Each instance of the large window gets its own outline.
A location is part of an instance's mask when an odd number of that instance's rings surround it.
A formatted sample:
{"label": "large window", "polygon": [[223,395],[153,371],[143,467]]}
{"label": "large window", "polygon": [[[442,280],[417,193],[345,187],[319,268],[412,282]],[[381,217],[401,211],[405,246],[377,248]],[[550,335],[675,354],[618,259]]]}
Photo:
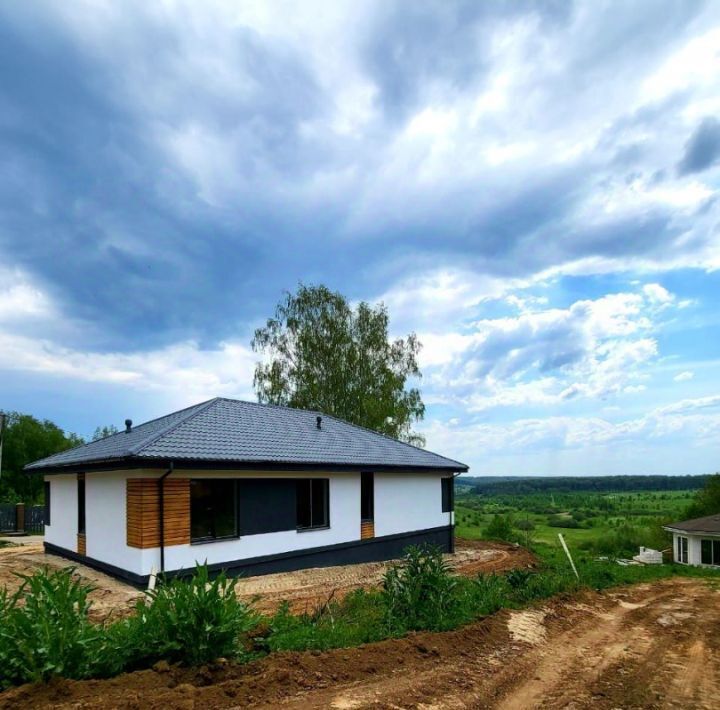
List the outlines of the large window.
{"label": "large window", "polygon": [[78,534],[85,534],[86,528],[86,519],[85,510],[86,506],[85,501],[85,478],[83,474],[79,474],[77,481],[77,492],[78,514]]}
{"label": "large window", "polygon": [[442,489],[441,493],[442,499],[442,512],[450,512],[454,511],[454,480],[453,476],[448,478],[442,478],[441,483]]}
{"label": "large window", "polygon": [[365,522],[370,522],[374,520],[374,474],[371,472],[363,472],[361,475],[361,520]]}
{"label": "large window", "polygon": [[720,540],[701,539],[701,563],[709,565],[720,566]]}
{"label": "large window", "polygon": [[329,527],[329,479],[302,479],[297,481],[296,497],[297,511],[297,529],[304,530]]}
{"label": "large window", "polygon": [[678,536],[677,541],[677,561],[683,563],[688,563],[688,537]]}
{"label": "large window", "polygon": [[191,496],[191,542],[199,542],[227,538],[236,537],[238,528],[237,521],[237,484],[235,480],[229,479],[193,479],[190,486]]}

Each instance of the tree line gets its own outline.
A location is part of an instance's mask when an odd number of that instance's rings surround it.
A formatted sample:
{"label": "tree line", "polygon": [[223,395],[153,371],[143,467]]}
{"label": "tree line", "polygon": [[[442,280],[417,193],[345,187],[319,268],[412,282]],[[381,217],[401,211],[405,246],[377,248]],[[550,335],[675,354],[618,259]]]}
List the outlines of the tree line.
{"label": "tree line", "polygon": [[709,475],[675,475],[671,476],[655,475],[614,475],[616,476],[570,477],[546,477],[499,480],[477,483],[471,491],[479,495],[498,495],[502,494],[517,495],[539,493],[558,493],[581,492],[615,493],[626,492],[696,490],[706,485]]}

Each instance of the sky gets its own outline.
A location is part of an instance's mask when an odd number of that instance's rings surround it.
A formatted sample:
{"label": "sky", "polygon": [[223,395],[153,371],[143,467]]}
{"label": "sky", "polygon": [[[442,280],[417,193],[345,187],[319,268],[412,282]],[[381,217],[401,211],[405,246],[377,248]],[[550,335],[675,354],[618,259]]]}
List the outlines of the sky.
{"label": "sky", "polygon": [[31,413],[87,437],[99,425],[139,422],[218,395],[253,400],[251,334],[271,315],[284,290],[322,282],[353,300],[387,304],[395,338],[414,331],[422,342],[420,387],[428,410],[419,427],[431,449],[468,463],[474,475],[708,473],[720,469],[720,3],[710,1],[564,2],[344,1],[59,2],[0,3],[0,409]]}

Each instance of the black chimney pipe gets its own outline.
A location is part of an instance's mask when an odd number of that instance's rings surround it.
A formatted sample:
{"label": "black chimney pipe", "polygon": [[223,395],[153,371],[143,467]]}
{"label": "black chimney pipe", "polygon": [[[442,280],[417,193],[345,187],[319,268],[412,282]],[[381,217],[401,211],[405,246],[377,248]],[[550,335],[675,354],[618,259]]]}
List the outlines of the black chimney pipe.
{"label": "black chimney pipe", "polygon": [[316,425],[318,430],[319,430],[323,427],[321,427],[322,422],[322,418],[321,416],[317,416],[316,419]]}

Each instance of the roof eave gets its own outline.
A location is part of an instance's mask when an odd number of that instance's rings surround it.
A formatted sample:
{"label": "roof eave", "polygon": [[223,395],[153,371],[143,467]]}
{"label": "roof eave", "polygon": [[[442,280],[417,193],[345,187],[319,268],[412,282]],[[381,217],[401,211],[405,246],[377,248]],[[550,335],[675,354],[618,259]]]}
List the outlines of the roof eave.
{"label": "roof eave", "polygon": [[46,475],[79,472],[151,468],[167,468],[171,462],[176,470],[247,470],[292,471],[326,470],[354,472],[361,471],[421,473],[426,472],[463,473],[469,470],[468,466],[451,461],[446,465],[419,466],[376,464],[351,464],[328,461],[321,462],[244,461],[165,458],[154,458],[130,456],[121,458],[69,463],[60,465],[25,467],[24,472],[29,475],[36,474]]}

